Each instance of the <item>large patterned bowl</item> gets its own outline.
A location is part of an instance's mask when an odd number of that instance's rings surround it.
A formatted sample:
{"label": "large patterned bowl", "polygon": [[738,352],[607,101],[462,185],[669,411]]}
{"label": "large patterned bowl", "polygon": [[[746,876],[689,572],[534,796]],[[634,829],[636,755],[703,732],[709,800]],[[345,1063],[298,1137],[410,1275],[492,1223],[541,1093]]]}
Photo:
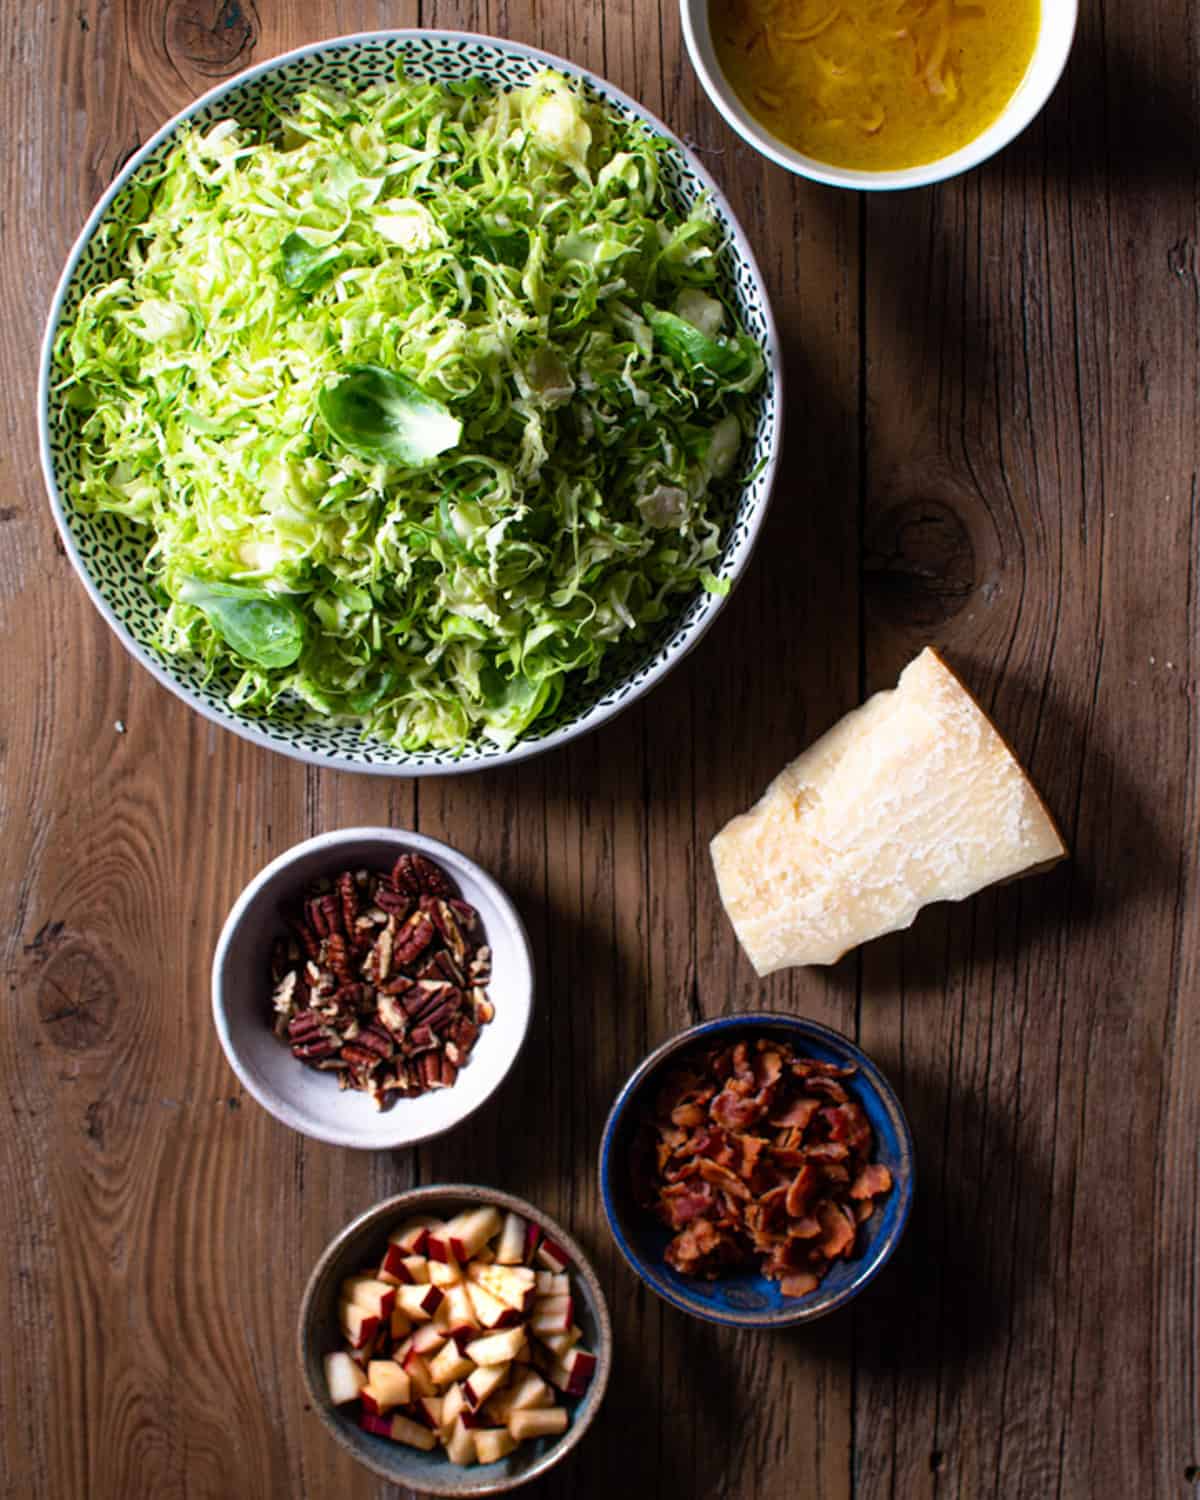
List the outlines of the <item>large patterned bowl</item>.
{"label": "large patterned bowl", "polygon": [[406,752],[397,746],[364,739],[355,727],[314,719],[304,705],[278,706],[265,718],[232,709],[225,699],[232,682],[205,678],[200,665],[168,656],[154,642],[158,608],[147,586],[142,562],[148,547],[146,530],[113,515],[87,516],[73,506],[67,488],[78,472],[76,416],[55,394],[54,343],[59,324],[71,316],[83,292],[118,273],[103,229],[129,210],[133,196],[172,148],[185,122],[206,126],[231,115],[250,125],[264,120],[266,96],[286,100],[317,81],[350,90],[391,78],[398,57],[412,77],[435,79],[486,77],[499,87],[517,87],[546,65],[574,76],[618,113],[643,120],[670,142],[662,175],[666,191],[683,207],[707,192],[724,233],[723,264],[727,293],[744,326],[766,350],[767,377],[760,395],[754,439],[743,458],[746,479],[726,520],[721,557],[712,571],[734,584],[749,560],[769,497],[780,448],[782,420],[780,350],[765,287],[748,242],[720,191],[696,158],[640,105],[601,79],[540,50],[492,37],[454,32],[411,30],[349,36],[300,49],[261,64],[214,88],[162,127],[125,166],[92,213],[68,259],[51,310],[42,353],[39,399],[41,457],[50,500],[66,549],[96,606],[127,649],[163,684],[204,716],[256,743],[309,762],[344,769],[404,775],[449,773],[512,762],[551,748],[600,725],[645,692],[696,644],[725,602],[721,595],[697,591],[653,637],[609,653],[597,682],[567,690],[555,713],[507,750],[481,742],[461,751]]}

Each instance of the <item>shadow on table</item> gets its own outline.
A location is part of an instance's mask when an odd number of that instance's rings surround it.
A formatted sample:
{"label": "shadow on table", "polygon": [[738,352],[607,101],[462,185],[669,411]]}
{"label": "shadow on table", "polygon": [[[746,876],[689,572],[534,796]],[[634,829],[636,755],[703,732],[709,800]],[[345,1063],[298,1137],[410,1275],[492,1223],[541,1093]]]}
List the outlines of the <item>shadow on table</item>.
{"label": "shadow on table", "polygon": [[[1052,1185],[1048,1161],[1018,1148],[1009,1111],[986,1096],[910,1066],[906,1070],[906,1106],[916,1126],[917,1181],[911,1220],[893,1259],[850,1306],[809,1328],[796,1329],[784,1336],[800,1357],[839,1360],[846,1321],[853,1325],[855,1370],[860,1394],[868,1403],[877,1389],[888,1407],[895,1393],[891,1381],[902,1376],[908,1388],[937,1381],[951,1393],[971,1377],[982,1378],[995,1352],[1008,1347],[1027,1300],[1036,1298],[1051,1278],[1047,1252]],[[945,1122],[941,1141],[922,1131],[921,1122]],[[880,1062],[889,1069],[900,1060],[884,1058]]]}
{"label": "shadow on table", "polygon": [[[886,1001],[902,988],[906,1001],[924,993],[940,1002],[948,988],[999,962],[1020,963],[1023,953],[1059,942],[1075,946],[1081,936],[1113,922],[1118,913],[1126,924],[1145,907],[1158,908],[1177,886],[1182,830],[1166,827],[1132,774],[1104,742],[1104,715],[1068,705],[1064,694],[1050,686],[1043,696],[1038,717],[1035,780],[1058,818],[1071,856],[1052,870],[985,891],[960,903],[938,903],[923,909],[911,928],[882,937],[857,952],[862,958],[861,993],[864,999]],[[999,673],[994,664],[956,651],[950,657],[968,685],[986,704]],[[843,992],[857,992],[861,980],[854,952],[829,971],[831,985]],[[1010,701],[1030,701],[1037,691],[1034,683],[1023,685],[1011,667],[1003,673]]]}
{"label": "shadow on table", "polygon": [[[1137,17],[1138,34],[1123,33],[1118,16],[1109,10],[1101,37],[1083,17],[1064,76],[1040,119],[982,170],[986,172],[1023,167],[1081,191],[1098,191],[1105,187],[1117,194],[1175,187],[1191,193],[1195,172],[1195,143],[1200,131],[1200,99],[1194,91],[1187,46],[1163,47],[1155,57],[1138,56],[1154,44],[1142,11]],[[1097,210],[1104,213],[1109,205],[1100,203]]]}

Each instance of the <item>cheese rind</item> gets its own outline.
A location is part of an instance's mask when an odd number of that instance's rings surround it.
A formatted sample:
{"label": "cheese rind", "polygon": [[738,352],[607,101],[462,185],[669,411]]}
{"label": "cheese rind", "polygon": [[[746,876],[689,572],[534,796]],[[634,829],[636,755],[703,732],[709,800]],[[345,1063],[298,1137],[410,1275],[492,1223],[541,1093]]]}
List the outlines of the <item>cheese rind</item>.
{"label": "cheese rind", "polygon": [[1068,853],[1053,820],[1001,735],[937,653],[928,647],[903,672],[895,689],[877,694],[845,717],[779,774],[753,809],[731,820],[712,840],[711,851],[723,905],[753,966],[761,976],[787,966],[834,963],[849,949],[883,933],[909,927],[922,907],[934,901],[961,900],[987,886],[1052,865]]}

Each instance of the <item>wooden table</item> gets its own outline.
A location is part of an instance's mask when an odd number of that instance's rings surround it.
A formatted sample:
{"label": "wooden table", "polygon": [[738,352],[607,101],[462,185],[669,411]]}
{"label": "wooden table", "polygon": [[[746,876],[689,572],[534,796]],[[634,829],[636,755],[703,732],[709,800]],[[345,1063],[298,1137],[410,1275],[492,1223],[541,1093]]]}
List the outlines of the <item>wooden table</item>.
{"label": "wooden table", "polygon": [[[695,87],[672,0],[463,0],[48,0],[0,8],[2,319],[0,326],[0,600],[6,640],[1,739],[3,846],[5,1358],[0,1363],[3,1496],[320,1500],[388,1492],[345,1460],[306,1408],[293,1350],[293,1319],[305,1274],[332,1231],[378,1197],[412,1183],[461,1178],[519,1190],[567,1220],[595,1254],[619,1329],[616,1375],[596,1432],[538,1494],[580,1497],[1156,1500],[1195,1494],[1199,1460],[1200,831],[1197,156],[1200,20],[1186,0],[1086,0],[1073,65],[1043,118],[997,161],[939,190],[868,199],[805,184],[739,146]],[[320,773],[254,748],[195,717],[130,661],[88,603],[55,537],[35,458],[36,347],[58,269],[91,204],[139,141],[200,91],[253,61],[330,34],[416,24],[484,30],[537,43],[600,71],[691,138],[726,187],[761,257],[786,342],[791,398],[789,448],[765,538],[748,577],[704,646],[647,701],[574,748],[514,770],[419,783]],[[416,828],[461,845],[510,887],[531,925],[541,980],[534,1033],[516,1075],[468,1129],[414,1154],[360,1156],[299,1139],[246,1100],[221,1056],[207,1011],[210,950],[232,898],[264,861],[311,832],[364,821]],[[646,1294],[617,1258],[598,1205],[594,1154],[616,1087],[651,1045],[695,1019],[760,1005],[817,1017],[859,1037],[897,1083],[917,1134],[919,1201],[901,1254],[851,1311],[791,1336],[736,1336],[687,1321]],[[789,757],[931,641],[943,646],[999,720],[1062,821],[1075,858],[1052,875],[943,909],[835,967],[755,980],[718,905],[705,842]]]}

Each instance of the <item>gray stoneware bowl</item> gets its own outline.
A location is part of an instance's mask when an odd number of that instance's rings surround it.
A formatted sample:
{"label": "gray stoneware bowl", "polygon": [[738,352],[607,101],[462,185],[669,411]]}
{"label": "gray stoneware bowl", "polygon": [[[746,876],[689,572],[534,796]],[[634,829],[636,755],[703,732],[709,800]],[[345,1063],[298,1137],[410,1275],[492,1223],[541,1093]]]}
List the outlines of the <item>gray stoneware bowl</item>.
{"label": "gray stoneware bowl", "polygon": [[[245,1088],[265,1110],[294,1130],[331,1144],[371,1150],[400,1149],[434,1137],[459,1125],[494,1093],[516,1061],[527,1033],[533,1003],[534,971],[527,934],[516,908],[503,890],[479,865],[448,845],[416,833],[396,829],[364,827],[323,834],[291,847],[256,875],[233,906],[216,946],[212,975],[212,1000],[215,1025],[229,1064]],[[309,881],[349,868],[391,869],[401,851],[421,852],[443,867],[480,916],[494,962],[487,994],[496,1008],[453,1087],[398,1101],[382,1112],[365,1093],[338,1090],[335,1074],[319,1072],[298,1062],[270,1028],[269,961],[273,936],[284,932],[279,908],[296,899]]]}
{"label": "gray stoneware bowl", "polygon": [[570,75],[622,117],[642,121],[666,142],[660,168],[665,195],[681,208],[707,196],[722,233],[721,269],[724,295],[744,326],[764,348],[767,374],[757,400],[755,429],[740,458],[742,485],[732,496],[712,574],[731,588],[748,565],[767,507],[781,447],[783,415],[782,357],[768,294],[749,242],[720,189],[696,156],[644,107],[597,75],[544,51],[496,37],[452,31],[415,29],[342,36],[271,58],[219,84],[163,125],[127,163],[96,205],[70,254],[51,307],[43,346],[38,400],[41,462],[54,517],[69,557],[97,610],[127,650],[166,688],[211,721],[261,746],[320,766],[404,776],[454,773],[513,762],[556,747],[606,722],[651,688],[698,643],[725,604],[725,593],[699,589],[673,606],[670,616],[646,638],[607,655],[597,680],[570,685],[555,713],[510,748],[476,741],[462,751],[407,751],[400,746],[361,738],[356,727],[313,716],[299,700],[279,704],[265,717],[230,704],[236,669],[210,675],[204,663],[168,655],[157,641],[160,610],[143,568],[150,537],[144,529],[112,514],[88,515],[72,496],[78,473],[78,419],[59,387],[58,332],[87,290],[121,273],[108,231],[137,208],[138,198],[188,125],[202,130],[230,117],[255,125],[314,82],[350,91],[392,78],[399,65],[413,78],[444,82],[480,76],[501,90],[520,85],[546,66]]}
{"label": "gray stoneware bowl", "polygon": [[[706,1321],[744,1328],[775,1329],[810,1322],[848,1304],[882,1269],[898,1245],[908,1221],[915,1181],[913,1140],[903,1109],[889,1082],[862,1050],[839,1032],[807,1019],[776,1013],[725,1016],[693,1026],[662,1044],[636,1069],[617,1096],[605,1126],[600,1151],[600,1181],[605,1212],[616,1243],[631,1268],[659,1297],[682,1311]],[[644,1110],[651,1104],[665,1071],[691,1053],[707,1046],[764,1036],[791,1045],[797,1053],[858,1070],[846,1087],[866,1113],[875,1135],[875,1160],[889,1167],[895,1184],[874,1215],[860,1229],[855,1256],[835,1263],[816,1290],[800,1298],[783,1297],[777,1284],[752,1270],[733,1271],[713,1281],[684,1277],[666,1263],[663,1253],[672,1234],[635,1204],[630,1177],[631,1146]]]}
{"label": "gray stoneware bowl", "polygon": [[[301,1305],[298,1327],[298,1354],[312,1407],[337,1442],[358,1462],[388,1482],[438,1496],[490,1496],[512,1490],[541,1475],[565,1458],[581,1440],[603,1402],[612,1362],[612,1333],[608,1309],[600,1284],[582,1248],[557,1222],[522,1198],[494,1189],[472,1185],[446,1184],[411,1189],[380,1202],[342,1229],[328,1245],[310,1276]],[[570,1256],[573,1292],[580,1299],[575,1315],[585,1346],[597,1356],[596,1370],[586,1394],[579,1398],[561,1398],[571,1414],[570,1426],[561,1437],[525,1442],[509,1457],[487,1466],[458,1468],[439,1449],[428,1454],[367,1433],[330,1402],[323,1373],[323,1355],[340,1347],[336,1304],[342,1279],[380,1262],[389,1232],[409,1217],[424,1214],[443,1217],[471,1203],[491,1204],[533,1221]]]}

